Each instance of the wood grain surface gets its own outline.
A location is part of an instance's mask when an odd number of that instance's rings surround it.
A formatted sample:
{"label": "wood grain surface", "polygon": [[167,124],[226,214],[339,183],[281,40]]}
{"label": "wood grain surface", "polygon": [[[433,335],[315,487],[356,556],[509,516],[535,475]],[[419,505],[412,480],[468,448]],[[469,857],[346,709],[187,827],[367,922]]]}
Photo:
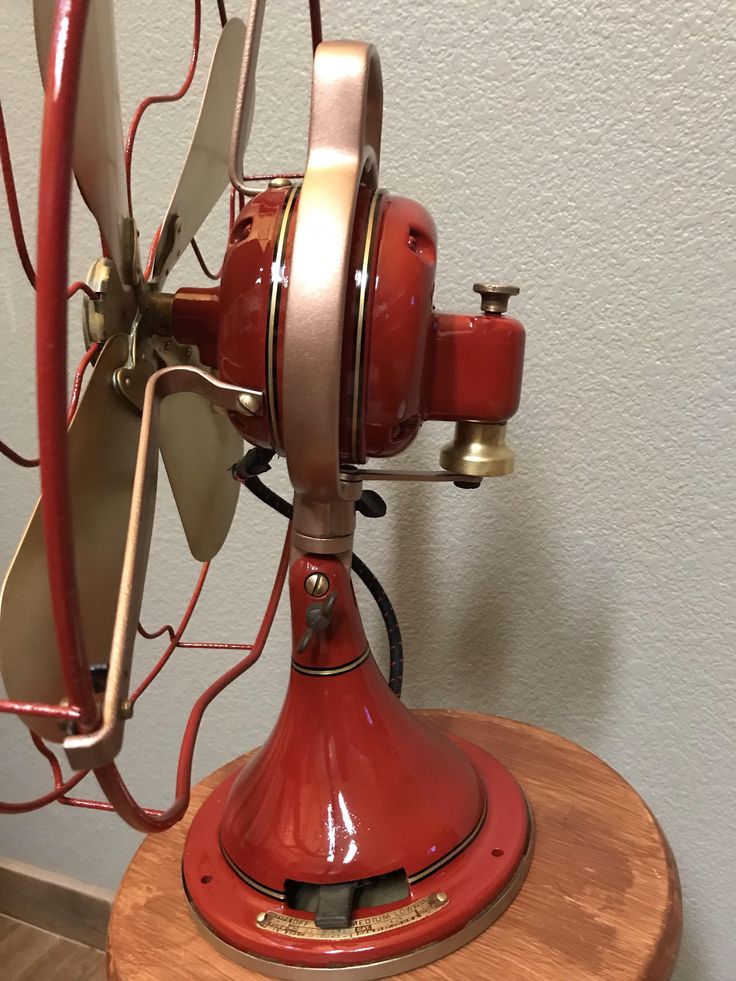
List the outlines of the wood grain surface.
{"label": "wood grain surface", "polygon": [[[594,755],[557,735],[515,721],[469,713],[426,711],[416,713],[437,728],[460,735],[493,753],[515,774],[530,800],[536,823],[536,844],[530,872],[513,906],[489,929],[466,947],[428,966],[397,976],[412,981],[463,981],[492,978],[501,981],[656,981],[669,978],[675,963],[682,927],[681,895],[676,865],[660,826],[639,796],[619,775]],[[114,981],[255,981],[263,976],[235,965],[209,945],[194,925],[181,886],[180,864],[183,842],[192,816],[205,797],[241,760],[226,765],[197,785],[187,817],[171,831],[145,839],[130,864],[114,903],[108,939],[108,976]]]}

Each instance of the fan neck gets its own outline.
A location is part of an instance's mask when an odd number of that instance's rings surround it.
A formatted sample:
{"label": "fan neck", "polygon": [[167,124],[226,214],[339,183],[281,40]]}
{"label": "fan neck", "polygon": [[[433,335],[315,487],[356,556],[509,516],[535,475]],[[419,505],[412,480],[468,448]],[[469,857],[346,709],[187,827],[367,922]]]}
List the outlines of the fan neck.
{"label": "fan neck", "polygon": [[292,538],[293,547],[300,552],[323,555],[341,555],[352,551],[355,522],[355,501],[360,495],[361,484],[357,483],[350,486],[351,500],[324,501],[299,493],[295,493],[292,525],[293,529]]}

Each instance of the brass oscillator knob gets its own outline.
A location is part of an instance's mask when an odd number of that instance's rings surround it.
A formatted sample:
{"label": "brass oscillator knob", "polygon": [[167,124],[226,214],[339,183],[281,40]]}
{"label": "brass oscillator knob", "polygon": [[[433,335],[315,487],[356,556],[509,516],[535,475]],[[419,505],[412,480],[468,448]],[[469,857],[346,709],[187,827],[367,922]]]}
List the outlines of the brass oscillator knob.
{"label": "brass oscillator knob", "polygon": [[440,455],[440,466],[445,470],[473,477],[491,477],[512,474],[514,467],[514,452],[505,444],[506,423],[488,423],[472,421],[460,421],[455,424],[454,438],[442,448]]}

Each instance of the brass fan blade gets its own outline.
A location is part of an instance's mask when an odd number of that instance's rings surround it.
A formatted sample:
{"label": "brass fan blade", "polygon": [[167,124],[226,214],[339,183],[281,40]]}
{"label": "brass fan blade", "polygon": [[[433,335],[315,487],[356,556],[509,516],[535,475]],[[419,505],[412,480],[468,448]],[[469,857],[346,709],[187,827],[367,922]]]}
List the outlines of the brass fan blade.
{"label": "brass fan blade", "polygon": [[[125,267],[124,220],[129,214],[127,198],[116,47],[112,0],[95,0],[89,4],[80,73],[74,126],[73,167],[76,179],[85,202],[97,221],[103,239],[116,266],[121,282],[129,282]],[[39,67],[45,85],[57,0],[34,0],[34,23]]]}
{"label": "brass fan blade", "polygon": [[214,54],[198,120],[189,150],[163,224],[154,263],[153,282],[160,289],[180,256],[220,198],[229,183],[229,155],[232,127],[238,92],[238,84],[245,39],[245,26],[239,18],[230,18],[223,29]]}
{"label": "brass fan blade", "polygon": [[191,553],[198,561],[206,561],[214,557],[224,543],[235,513],[240,486],[228,471],[243,455],[243,440],[226,414],[198,394],[180,393],[166,399],[161,406],[160,449]]}
{"label": "brass fan blade", "polygon": [[[119,397],[113,389],[112,376],[128,359],[129,338],[123,334],[111,337],[100,355],[70,427],[68,442],[72,524],[83,638],[90,664],[107,664],[110,648],[127,532],[141,419],[126,399]],[[41,506],[38,502],[6,576],[0,599],[0,665],[8,697],[20,701],[60,703],[65,693],[58,652],[48,583]],[[57,721],[25,716],[26,725],[45,739],[59,743],[65,737]]]}

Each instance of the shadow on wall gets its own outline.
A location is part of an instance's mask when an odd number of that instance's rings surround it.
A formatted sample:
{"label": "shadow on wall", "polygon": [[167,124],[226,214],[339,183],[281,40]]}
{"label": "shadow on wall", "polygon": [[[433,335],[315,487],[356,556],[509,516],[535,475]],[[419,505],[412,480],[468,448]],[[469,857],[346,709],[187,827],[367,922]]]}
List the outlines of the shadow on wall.
{"label": "shadow on wall", "polygon": [[[478,491],[443,490],[438,512],[437,487],[400,488],[395,501],[394,589],[406,636],[406,674],[411,702],[421,705],[470,709],[519,718],[593,744],[604,726],[615,683],[615,568],[594,536],[555,513],[554,486],[543,486],[538,471],[533,481],[516,476],[511,487],[497,493],[485,486]],[[532,463],[525,471],[535,473]]]}
{"label": "shadow on wall", "polygon": [[[620,714],[617,674],[625,668],[619,647],[626,615],[623,587],[626,579],[615,518],[603,505],[591,524],[552,476],[542,479],[544,459],[529,453],[523,472],[507,482],[487,481],[489,487],[467,492],[428,486],[398,487],[393,495],[394,537],[390,552],[393,564],[391,589],[405,636],[406,699],[411,705],[467,709],[513,717],[556,731],[596,751]],[[673,981],[706,981],[704,937],[706,926],[685,893],[685,926]]]}

